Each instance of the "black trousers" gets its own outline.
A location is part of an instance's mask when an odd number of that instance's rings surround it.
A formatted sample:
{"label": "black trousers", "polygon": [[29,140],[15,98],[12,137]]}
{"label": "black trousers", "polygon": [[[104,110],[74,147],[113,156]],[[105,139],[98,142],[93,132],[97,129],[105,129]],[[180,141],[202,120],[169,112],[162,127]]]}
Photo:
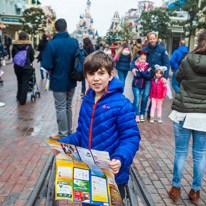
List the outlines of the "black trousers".
{"label": "black trousers", "polygon": [[33,69],[25,69],[18,67],[19,68],[15,68],[15,73],[17,77],[17,99],[21,105],[24,105],[26,103],[28,88],[28,83],[32,75],[33,71]]}

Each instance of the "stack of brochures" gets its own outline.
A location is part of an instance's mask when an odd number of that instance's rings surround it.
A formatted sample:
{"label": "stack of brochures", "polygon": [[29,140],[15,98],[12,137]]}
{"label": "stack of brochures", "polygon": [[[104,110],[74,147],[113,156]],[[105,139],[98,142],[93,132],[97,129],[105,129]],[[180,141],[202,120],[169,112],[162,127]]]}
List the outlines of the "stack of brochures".
{"label": "stack of brochures", "polygon": [[112,171],[108,164],[110,161],[109,153],[108,152],[93,150],[94,149],[89,150],[81,147],[76,147],[76,146],[58,142],[53,140],[47,140],[47,143],[53,148],[60,152],[56,157],[56,169],[55,192],[55,200],[67,200],[75,202],[80,202],[97,205],[103,205],[107,206],[111,205],[111,199],[115,200],[115,202],[122,202],[121,196],[118,189],[113,172]]}

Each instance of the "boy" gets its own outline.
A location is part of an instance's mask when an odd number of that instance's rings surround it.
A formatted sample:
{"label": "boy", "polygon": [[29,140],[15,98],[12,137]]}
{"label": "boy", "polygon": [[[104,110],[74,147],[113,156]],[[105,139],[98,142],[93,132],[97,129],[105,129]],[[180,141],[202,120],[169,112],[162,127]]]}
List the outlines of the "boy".
{"label": "boy", "polygon": [[129,100],[123,96],[123,85],[114,75],[114,62],[110,56],[101,51],[96,51],[85,58],[84,65],[83,64],[85,78],[86,78],[90,87],[83,99],[79,115],[78,126],[76,132],[65,138],[58,140],[60,142],[71,144],[89,149],[93,149],[110,152],[109,153],[112,160],[109,164],[115,175],[116,181],[119,188],[122,198],[124,198],[124,185],[128,183],[129,175],[129,166],[132,162],[135,154],[139,148],[140,134],[135,120],[135,116],[133,106]]}

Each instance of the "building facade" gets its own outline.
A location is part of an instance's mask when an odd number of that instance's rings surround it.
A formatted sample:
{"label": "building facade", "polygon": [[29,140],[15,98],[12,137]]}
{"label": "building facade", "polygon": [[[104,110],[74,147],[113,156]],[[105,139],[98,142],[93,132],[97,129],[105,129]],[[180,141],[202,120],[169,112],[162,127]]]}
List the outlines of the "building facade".
{"label": "building facade", "polygon": [[[18,33],[17,33],[20,29],[21,28],[21,24],[20,22],[21,16],[24,10],[28,8],[27,1],[28,0],[1,0],[0,3],[0,24],[4,25],[5,29],[4,27],[3,31],[6,31],[9,36],[13,39],[16,39],[18,35]],[[2,34],[2,30],[0,30],[0,34]]]}

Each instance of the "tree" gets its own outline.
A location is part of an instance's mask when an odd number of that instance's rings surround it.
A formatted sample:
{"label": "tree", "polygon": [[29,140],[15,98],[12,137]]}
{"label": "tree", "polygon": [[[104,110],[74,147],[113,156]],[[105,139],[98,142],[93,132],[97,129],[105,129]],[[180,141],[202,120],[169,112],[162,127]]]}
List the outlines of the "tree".
{"label": "tree", "polygon": [[102,41],[102,37],[98,37],[96,41],[97,45],[98,44]]}
{"label": "tree", "polygon": [[[206,13],[206,9],[205,11],[206,5],[206,0],[188,0],[183,3],[179,0],[174,3],[177,8],[178,6],[177,10],[181,10],[185,11],[189,14],[189,18],[187,20],[183,21],[177,21],[178,24],[182,26],[184,26],[184,28],[186,32],[186,37],[189,37],[189,43],[188,47],[190,47],[190,42],[191,36],[194,36],[199,29],[205,29],[206,27],[206,23],[204,20]],[[204,21],[201,21],[202,20]]]}
{"label": "tree", "polygon": [[127,24],[126,20],[121,26],[120,36],[121,36],[123,40],[128,40],[133,39],[133,35],[134,36],[137,34],[133,32],[133,26],[130,26],[128,22]]}
{"label": "tree", "polygon": [[118,35],[118,32],[116,31],[109,31],[105,34],[107,35],[104,37],[105,42],[110,45],[112,45],[112,44],[115,40]]}
{"label": "tree", "polygon": [[169,33],[170,35],[171,31],[169,28],[169,27],[172,23],[170,19],[170,16],[176,16],[176,14],[173,10],[165,8],[155,8],[154,10],[146,11],[143,12],[140,18],[141,20],[141,30],[140,28],[141,34],[139,35],[144,36],[146,36],[150,31],[158,32],[158,36],[162,39],[166,39]]}
{"label": "tree", "polygon": [[34,39],[35,35],[39,34],[40,32],[44,32],[44,29],[46,25],[46,17],[42,9],[40,8],[36,8],[32,7],[30,8],[25,10],[23,13],[21,21],[22,25],[21,29],[31,35],[32,35],[32,39]]}

